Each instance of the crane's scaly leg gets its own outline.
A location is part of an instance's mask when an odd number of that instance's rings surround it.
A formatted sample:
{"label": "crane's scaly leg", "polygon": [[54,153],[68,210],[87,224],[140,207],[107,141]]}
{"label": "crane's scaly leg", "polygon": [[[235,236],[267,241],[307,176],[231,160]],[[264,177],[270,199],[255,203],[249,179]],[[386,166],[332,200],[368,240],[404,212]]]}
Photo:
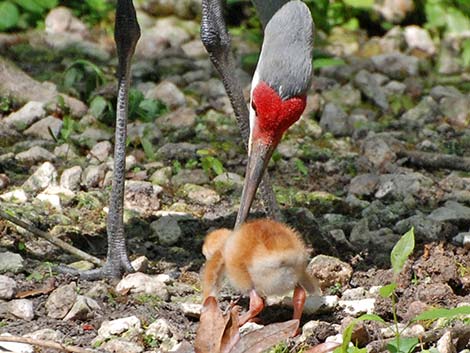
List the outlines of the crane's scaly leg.
{"label": "crane's scaly leg", "polygon": [[127,132],[128,104],[128,94],[130,82],[130,74],[131,60],[138,40],[140,36],[140,28],[137,21],[135,9],[131,0],[117,0],[115,31],[115,39],[118,57],[118,86],[115,135],[114,158],[114,165],[112,185],[107,222],[107,234],[108,246],[106,263],[102,268],[81,272],[59,266],[59,271],[75,274],[85,279],[114,278],[121,277],[124,272],[133,272],[134,270],[128,258],[123,219],[123,206],[125,179],[126,138]]}
{"label": "crane's scaly leg", "polygon": [[[226,27],[225,21],[223,15],[222,0],[202,0],[201,39],[207,51],[214,66],[221,76],[225,89],[233,107],[237,121],[245,146],[248,147],[249,131],[249,113],[240,84],[235,75],[235,61],[231,49],[231,39]],[[280,220],[282,216],[272,189],[268,174],[266,172],[260,186],[261,197],[267,213],[269,217]]]}

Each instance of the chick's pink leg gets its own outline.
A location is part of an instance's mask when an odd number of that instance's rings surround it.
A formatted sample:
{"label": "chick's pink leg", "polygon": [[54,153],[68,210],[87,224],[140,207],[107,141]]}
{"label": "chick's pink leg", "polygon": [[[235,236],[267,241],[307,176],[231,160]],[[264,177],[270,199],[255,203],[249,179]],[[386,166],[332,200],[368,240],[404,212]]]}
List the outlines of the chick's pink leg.
{"label": "chick's pink leg", "polygon": [[298,284],[295,288],[293,295],[293,305],[294,311],[293,318],[294,320],[298,320],[300,321],[302,315],[303,309],[306,299],[306,293],[304,289],[300,286]]}
{"label": "chick's pink leg", "polygon": [[254,289],[253,288],[250,292],[250,298],[249,311],[239,317],[239,325],[241,326],[243,325],[250,320],[254,318],[263,310],[264,306],[264,300],[258,295]]}

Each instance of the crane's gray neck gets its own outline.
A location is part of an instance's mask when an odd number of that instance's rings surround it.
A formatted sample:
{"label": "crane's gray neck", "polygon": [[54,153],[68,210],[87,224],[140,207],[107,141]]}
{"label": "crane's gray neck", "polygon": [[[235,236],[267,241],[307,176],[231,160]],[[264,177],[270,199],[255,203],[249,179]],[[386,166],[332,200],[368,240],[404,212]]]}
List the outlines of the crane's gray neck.
{"label": "crane's gray neck", "polygon": [[314,27],[310,11],[304,3],[298,0],[294,0],[287,3],[278,10],[267,24],[265,30],[264,39],[259,61],[256,70],[260,80],[265,82],[272,88],[278,92],[279,96],[283,99],[288,99],[296,96],[305,95],[311,83],[312,73],[312,58]]}

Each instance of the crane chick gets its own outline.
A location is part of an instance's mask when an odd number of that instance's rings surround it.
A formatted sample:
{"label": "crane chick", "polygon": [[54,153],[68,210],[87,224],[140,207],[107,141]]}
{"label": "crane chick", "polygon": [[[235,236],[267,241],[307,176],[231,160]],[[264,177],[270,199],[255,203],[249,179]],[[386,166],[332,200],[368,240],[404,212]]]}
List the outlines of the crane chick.
{"label": "crane chick", "polygon": [[263,296],[284,294],[290,290],[294,290],[293,299],[294,314],[293,319],[300,319],[306,298],[306,291],[316,295],[322,294],[317,280],[306,273],[307,261],[308,256],[306,248],[299,234],[284,224],[268,219],[260,219],[242,224],[239,228],[232,231],[228,229],[218,229],[208,234],[205,239],[202,251],[207,260],[203,276],[203,297],[216,296],[222,279],[226,275],[234,288],[250,295],[250,301],[249,310],[239,318],[240,326],[257,316],[264,308]]}

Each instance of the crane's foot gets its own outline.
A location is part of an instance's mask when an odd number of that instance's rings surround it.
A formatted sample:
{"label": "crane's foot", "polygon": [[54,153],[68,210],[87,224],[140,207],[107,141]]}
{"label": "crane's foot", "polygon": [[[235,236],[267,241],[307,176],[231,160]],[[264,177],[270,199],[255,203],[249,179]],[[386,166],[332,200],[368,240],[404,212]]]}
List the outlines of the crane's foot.
{"label": "crane's foot", "polygon": [[108,279],[122,278],[124,274],[129,273],[136,272],[129,260],[127,255],[122,255],[112,260],[108,259],[106,263],[100,268],[84,271],[80,271],[71,267],[63,265],[55,266],[53,269],[58,272],[72,275],[80,278],[86,280],[98,280],[107,278]]}

